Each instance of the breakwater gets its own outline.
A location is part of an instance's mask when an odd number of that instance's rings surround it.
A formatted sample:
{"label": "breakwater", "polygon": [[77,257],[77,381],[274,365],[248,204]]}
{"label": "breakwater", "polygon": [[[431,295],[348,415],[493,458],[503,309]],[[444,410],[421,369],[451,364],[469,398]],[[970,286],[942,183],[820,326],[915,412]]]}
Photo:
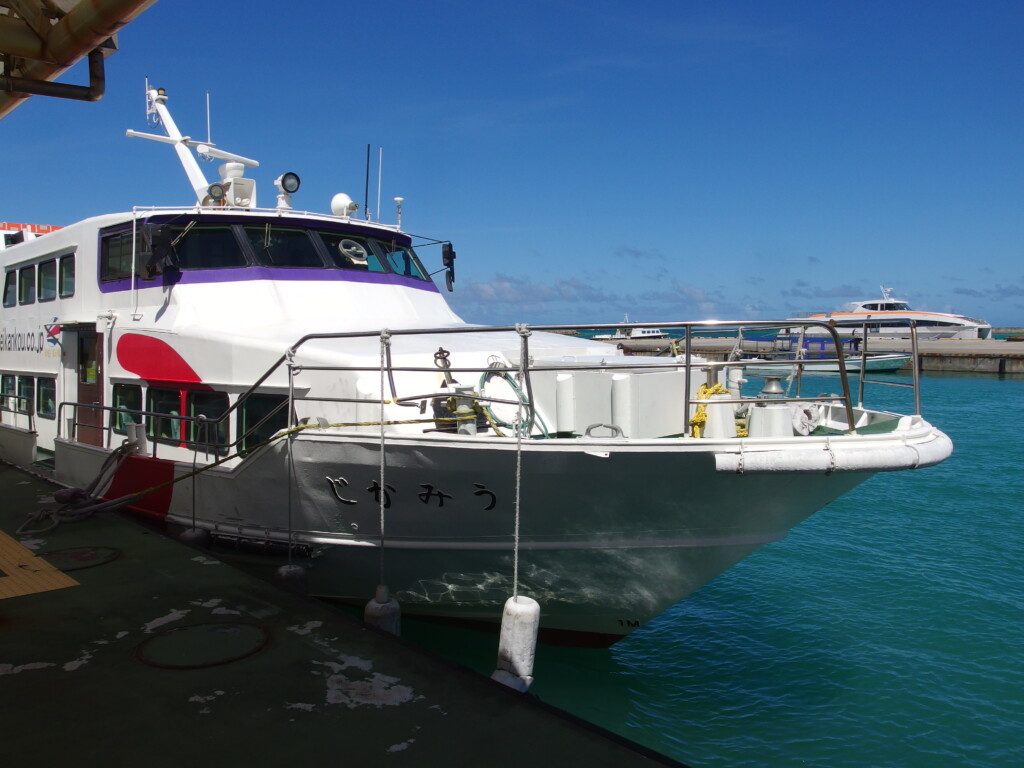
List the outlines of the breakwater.
{"label": "breakwater", "polygon": [[[1001,374],[1024,374],[1024,340],[996,339],[944,339],[940,340],[918,340],[920,371]],[[704,356],[711,360],[724,360],[737,344],[736,337],[701,337],[692,339],[692,353]],[[623,340],[617,342],[627,354],[654,354],[668,350],[673,340],[668,339]],[[887,339],[869,339],[870,353],[894,352],[911,353],[911,341],[904,339]],[[741,343],[745,354],[764,354],[772,351],[774,346],[771,340],[744,339]]]}

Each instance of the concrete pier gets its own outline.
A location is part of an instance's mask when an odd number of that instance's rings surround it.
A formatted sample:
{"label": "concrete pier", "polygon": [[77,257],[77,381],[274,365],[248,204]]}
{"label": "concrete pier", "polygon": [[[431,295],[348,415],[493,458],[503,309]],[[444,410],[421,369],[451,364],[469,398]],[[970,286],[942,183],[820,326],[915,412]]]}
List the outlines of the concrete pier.
{"label": "concrete pier", "polygon": [[[1002,374],[1024,374],[1024,340],[993,339],[979,340],[946,339],[918,341],[920,371]],[[711,338],[693,338],[692,351],[713,360],[724,360],[737,342],[732,336]],[[627,353],[650,354],[666,351],[671,343],[669,339],[617,341]],[[911,341],[903,339],[869,339],[868,348],[871,353],[893,352],[910,353]],[[772,341],[743,340],[742,347],[745,353],[762,354],[773,350]],[[683,342],[676,340],[680,349]]]}
{"label": "concrete pier", "polygon": [[79,522],[56,522],[40,513],[56,508],[53,484],[0,463],[0,698],[3,702],[3,749],[9,763],[49,766],[73,764],[180,768],[184,766],[458,766],[591,765],[617,768],[681,764],[378,631],[331,607],[256,578],[115,513],[105,512]]}

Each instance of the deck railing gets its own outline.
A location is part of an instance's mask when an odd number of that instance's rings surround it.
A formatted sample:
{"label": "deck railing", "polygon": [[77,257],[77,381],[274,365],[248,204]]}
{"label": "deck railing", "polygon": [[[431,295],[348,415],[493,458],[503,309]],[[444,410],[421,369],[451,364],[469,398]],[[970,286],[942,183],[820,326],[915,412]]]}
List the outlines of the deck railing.
{"label": "deck railing", "polygon": [[[30,432],[35,432],[35,420],[34,397],[19,395],[11,392],[0,393],[0,414],[7,413],[11,414],[11,425],[18,427],[20,421],[26,422],[23,428]],[[8,406],[8,400],[14,401],[14,407]],[[0,415],[0,421],[7,421]]]}
{"label": "deck railing", "polygon": [[[751,397],[703,399],[692,396],[692,386],[700,377],[705,384],[720,380],[720,370],[745,366],[743,359],[710,360],[697,357],[693,350],[695,339],[735,334],[740,342],[749,333],[769,334],[798,325],[789,320],[784,326],[770,321],[706,321],[671,323],[638,323],[579,326],[563,325],[433,328],[310,334],[299,339],[218,417],[169,414],[163,412],[65,401],[59,405],[58,425],[70,438],[84,427],[103,430],[106,447],[121,430],[114,431],[115,423],[143,430],[156,455],[159,445],[178,445],[215,458],[240,450],[255,433],[287,406],[289,428],[298,426],[295,402],[322,402],[381,405],[381,398],[309,396],[296,393],[295,378],[301,371],[321,371],[382,374],[386,390],[381,396],[400,406],[422,408],[424,403],[455,394],[452,389],[400,394],[394,380],[397,373],[440,372],[450,381],[453,375],[491,373],[517,379],[522,393],[517,401],[470,392],[458,395],[480,405],[506,404],[524,408],[522,424],[516,428],[529,430],[538,420],[532,379],[539,367],[530,363],[530,334],[535,331],[560,333],[613,331],[619,328],[658,328],[675,336],[668,349],[676,354],[643,364],[643,370],[679,370],[683,372],[682,414],[690,414],[692,405],[751,403]],[[518,333],[521,365],[489,365],[485,367],[453,367],[435,357],[432,365],[395,365],[391,355],[392,343],[401,337],[458,335],[469,333]],[[296,361],[301,350],[311,342],[380,338],[382,365],[305,365]],[[854,426],[854,405],[842,340],[835,327],[826,322],[806,320],[799,325],[822,329],[835,350],[841,394],[804,397],[802,393],[803,366],[796,362],[795,392],[772,396],[776,402],[837,402],[845,412],[847,425]],[[288,399],[233,440],[220,442],[215,436],[222,432],[221,426],[272,378],[284,370],[288,383]],[[863,406],[865,384],[913,388],[915,413],[920,414],[917,335],[911,326],[913,383],[869,379],[862,364],[857,386],[857,405]],[[608,365],[555,364],[545,359],[543,372],[610,370]],[[82,408],[103,413],[102,426],[82,423],[77,415]],[[177,423],[180,437],[160,437],[158,425],[163,421]],[[794,361],[759,361],[760,365],[779,366],[779,379],[786,379]],[[859,352],[863,361],[869,353],[866,337]],[[621,368],[624,372],[641,366],[630,366],[626,357]],[[195,439],[180,438],[182,432]],[[65,418],[65,408],[73,412]]]}

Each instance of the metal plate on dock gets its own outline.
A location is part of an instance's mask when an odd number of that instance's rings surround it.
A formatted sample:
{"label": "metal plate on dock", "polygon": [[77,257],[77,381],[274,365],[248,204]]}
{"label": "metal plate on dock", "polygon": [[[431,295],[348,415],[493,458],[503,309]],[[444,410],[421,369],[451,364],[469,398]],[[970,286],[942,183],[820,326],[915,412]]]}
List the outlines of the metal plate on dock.
{"label": "metal plate on dock", "polygon": [[156,635],[140,644],[136,650],[136,658],[148,665],[166,669],[196,669],[222,665],[245,658],[261,650],[268,642],[269,636],[265,630],[257,626],[243,623],[209,623],[175,628]]}
{"label": "metal plate on dock", "polygon": [[77,582],[3,532],[0,532],[0,599],[13,597],[59,589],[72,586],[78,586]]}
{"label": "metal plate on dock", "polygon": [[120,550],[110,547],[102,547],[90,546],[49,551],[39,555],[64,572],[79,570],[105,564],[117,559],[121,554]]}

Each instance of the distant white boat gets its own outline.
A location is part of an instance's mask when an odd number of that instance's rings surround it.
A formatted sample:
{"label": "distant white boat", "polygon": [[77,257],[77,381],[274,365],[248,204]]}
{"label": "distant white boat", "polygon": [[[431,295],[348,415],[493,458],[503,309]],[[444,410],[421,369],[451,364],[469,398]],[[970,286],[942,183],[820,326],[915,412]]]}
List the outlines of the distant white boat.
{"label": "distant white boat", "polygon": [[[910,336],[910,321],[915,321],[918,337],[922,339],[986,339],[991,337],[991,325],[986,321],[949,313],[928,312],[915,310],[904,300],[891,298],[891,289],[881,286],[882,298],[857,302],[850,302],[837,311],[828,313],[811,313],[789,319],[793,321],[819,320],[834,323],[842,332],[857,336],[870,336],[903,338]],[[803,331],[805,335],[827,335],[826,329],[808,327]]]}
{"label": "distant white boat", "polygon": [[597,334],[592,337],[597,340],[627,340],[650,339],[658,339],[667,338],[668,334],[659,328],[635,327],[629,327],[628,313],[623,320],[623,327],[618,328],[613,334]]}
{"label": "distant white boat", "polygon": [[[839,362],[836,358],[818,360],[806,359],[800,360],[794,359],[787,361],[790,365],[783,365],[777,359],[775,364],[768,364],[768,359],[752,358],[744,362],[745,372],[757,375],[770,375],[789,376],[799,364],[805,373],[840,373]],[[844,358],[846,373],[860,373],[862,369],[868,372],[878,373],[899,371],[912,359],[910,354],[886,354],[870,355],[865,358],[856,355]]]}

